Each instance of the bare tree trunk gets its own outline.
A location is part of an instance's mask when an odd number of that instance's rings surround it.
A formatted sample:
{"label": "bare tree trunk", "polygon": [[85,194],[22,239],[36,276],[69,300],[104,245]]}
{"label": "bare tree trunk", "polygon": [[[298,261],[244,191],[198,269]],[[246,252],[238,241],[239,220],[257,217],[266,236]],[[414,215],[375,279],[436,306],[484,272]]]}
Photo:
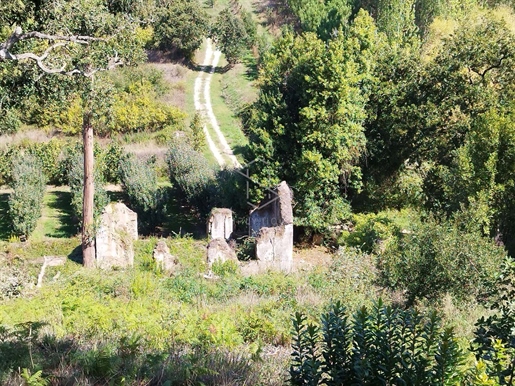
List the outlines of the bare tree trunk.
{"label": "bare tree trunk", "polygon": [[91,121],[91,112],[86,111],[83,116],[83,137],[84,159],[84,180],[83,203],[82,247],[83,257],[83,265],[86,267],[95,267],[94,220],[94,165],[93,142],[93,129]]}

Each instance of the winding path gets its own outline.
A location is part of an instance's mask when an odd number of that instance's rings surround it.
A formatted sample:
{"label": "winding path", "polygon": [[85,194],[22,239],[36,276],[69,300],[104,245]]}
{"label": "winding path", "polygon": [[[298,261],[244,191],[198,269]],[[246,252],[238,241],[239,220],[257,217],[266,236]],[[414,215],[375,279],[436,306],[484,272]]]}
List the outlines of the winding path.
{"label": "winding path", "polygon": [[[200,72],[195,80],[194,89],[194,99],[195,109],[200,112],[203,117],[205,122],[203,128],[204,133],[210,150],[221,168],[225,166],[241,168],[241,164],[238,161],[228,143],[218,123],[212,107],[210,92],[211,80],[220,58],[221,54],[220,50],[214,50],[210,39],[208,39],[204,60]],[[215,140],[211,135],[208,126],[214,131],[216,135]],[[209,72],[205,78],[204,76],[208,67],[210,67]]]}

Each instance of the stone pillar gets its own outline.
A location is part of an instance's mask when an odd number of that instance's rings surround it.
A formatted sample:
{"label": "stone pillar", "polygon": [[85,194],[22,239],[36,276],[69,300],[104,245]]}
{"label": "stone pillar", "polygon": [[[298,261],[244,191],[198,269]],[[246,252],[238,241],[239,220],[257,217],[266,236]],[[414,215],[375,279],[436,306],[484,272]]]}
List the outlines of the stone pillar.
{"label": "stone pillar", "polygon": [[233,232],[233,223],[232,212],[230,209],[222,208],[213,208],[208,218],[207,227],[207,233],[210,239],[214,239],[221,238],[228,240]]}
{"label": "stone pillar", "polygon": [[286,272],[290,272],[292,268],[293,258],[293,225],[292,194],[287,184],[283,181],[274,190],[274,192],[268,200],[264,200],[257,209],[251,212],[250,219],[250,235],[256,237],[256,257],[260,263],[267,267],[276,268]]}
{"label": "stone pillar", "polygon": [[100,219],[100,223],[96,235],[96,264],[98,268],[107,269],[113,267],[128,267],[133,266],[134,260],[134,254],[133,241],[138,239],[137,226],[137,214],[122,203],[111,203],[104,209]]}

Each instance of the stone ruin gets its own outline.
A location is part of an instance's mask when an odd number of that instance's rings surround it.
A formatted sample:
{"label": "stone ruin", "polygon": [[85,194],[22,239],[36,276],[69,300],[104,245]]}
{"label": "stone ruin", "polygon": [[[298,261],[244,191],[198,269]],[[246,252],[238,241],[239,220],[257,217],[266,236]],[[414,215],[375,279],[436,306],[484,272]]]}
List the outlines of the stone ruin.
{"label": "stone ruin", "polygon": [[222,239],[228,240],[233,232],[233,221],[232,212],[230,209],[222,208],[213,208],[210,213],[207,224],[207,233],[211,239],[224,238]]}
{"label": "stone ruin", "polygon": [[259,270],[274,269],[278,269],[285,272],[290,272],[293,264],[293,224],[292,193],[287,183],[283,181],[274,189],[274,193],[267,199],[262,202],[259,207],[252,211],[250,215],[250,236],[256,237],[256,258],[258,262]]}
{"label": "stone ruin", "polygon": [[210,241],[207,248],[207,264],[210,269],[215,262],[225,263],[224,262],[232,260],[237,262],[238,260],[235,252],[223,238],[217,238]]}
{"label": "stone ruin", "polygon": [[123,268],[133,266],[134,262],[134,252],[133,241],[138,239],[137,222],[137,214],[131,210],[123,203],[110,203],[104,209],[100,218],[100,223],[96,235],[96,266],[103,269],[108,269],[114,267],[119,267]]}
{"label": "stone ruin", "polygon": [[[259,207],[250,213],[249,226],[249,232],[251,236],[256,238],[256,260],[241,264],[241,268],[244,275],[262,272],[270,269],[291,272],[293,264],[293,222],[292,193],[287,183],[282,181],[273,191],[269,198],[260,203]],[[236,254],[226,241],[230,239],[233,230],[232,213],[231,209],[215,208],[211,211],[207,225],[208,236],[211,240],[207,249],[208,278],[212,277],[211,267],[214,262],[224,262],[230,260],[238,261]]]}
{"label": "stone ruin", "polygon": [[153,257],[156,265],[164,271],[168,273],[173,273],[178,266],[178,260],[174,256],[170,254],[169,248],[164,240],[159,240],[157,244],[153,251]]}
{"label": "stone ruin", "polygon": [[233,223],[232,210],[225,208],[213,208],[208,218],[207,225],[207,231],[210,241],[207,247],[207,256],[206,261],[208,268],[208,274],[204,276],[207,278],[212,278],[212,265],[216,262],[224,263],[229,260],[237,261],[237,257],[233,248],[231,248],[227,242],[230,238],[233,232]]}

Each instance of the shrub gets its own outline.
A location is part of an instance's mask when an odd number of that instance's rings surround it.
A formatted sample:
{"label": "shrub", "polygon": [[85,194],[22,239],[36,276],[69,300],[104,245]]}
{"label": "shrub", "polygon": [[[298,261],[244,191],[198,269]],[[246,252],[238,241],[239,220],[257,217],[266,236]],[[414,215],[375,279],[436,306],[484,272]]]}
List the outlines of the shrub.
{"label": "shrub", "polygon": [[[72,212],[80,227],[82,222],[84,173],[83,155],[79,153],[74,155],[74,159],[71,163],[67,178],[71,193],[71,202]],[[102,211],[109,202],[109,199],[106,192],[103,187],[104,183],[101,173],[96,166],[94,173],[94,184],[95,188],[94,201],[94,217],[98,218]]]}
{"label": "shrub", "polygon": [[370,310],[364,307],[351,316],[340,303],[333,304],[329,311],[321,316],[320,327],[306,322],[307,317],[297,312],[293,320],[292,359],[290,370],[290,384],[295,385],[418,385],[455,384],[463,376],[459,370],[464,358],[451,329],[442,329],[439,318],[434,313],[424,316],[413,310],[402,310],[383,305],[380,300]]}
{"label": "shrub", "polygon": [[17,267],[7,265],[3,265],[0,274],[0,300],[10,299],[21,296],[25,287],[31,282],[31,279],[27,272]]}
{"label": "shrub", "polygon": [[196,151],[186,142],[181,140],[177,140],[171,144],[167,157],[167,162],[169,169],[171,183],[177,186],[190,204],[194,206],[202,213],[207,213],[212,207],[212,201],[216,191],[216,184],[215,173],[203,155]]}
{"label": "shrub", "polygon": [[192,121],[190,123],[189,127],[190,131],[189,136],[190,134],[190,141],[194,150],[200,152],[204,147],[206,143],[205,134],[204,136],[203,128],[204,124],[200,112],[197,111],[193,117]]}
{"label": "shrub", "polygon": [[64,145],[63,141],[56,139],[51,139],[50,141],[41,143],[31,143],[26,146],[26,152],[33,155],[38,158],[42,166],[42,170],[50,184],[59,184],[61,177],[59,164],[61,159],[62,151]]}
{"label": "shrub", "polygon": [[38,220],[41,216],[43,200],[46,186],[46,179],[43,173],[41,164],[37,158],[29,154],[22,154],[13,159],[12,166],[12,182],[11,186],[14,191],[9,195],[9,214],[14,234],[23,237],[27,238],[35,228]]}
{"label": "shrub", "polygon": [[147,162],[142,161],[132,156],[128,156],[123,158],[120,164],[119,169],[120,178],[129,200],[130,206],[138,213],[138,226],[144,230],[151,231],[164,220],[165,213],[166,195],[163,189],[159,188],[157,182],[157,175],[152,165]]}
{"label": "shrub", "polygon": [[512,385],[515,378],[515,273],[515,261],[511,259],[506,259],[504,263],[501,275],[498,278],[493,295],[493,300],[491,308],[495,313],[487,318],[483,317],[476,323],[477,329],[474,333],[475,337],[472,344],[472,349],[475,353],[477,358],[482,360],[485,365],[485,370],[488,375],[495,378],[499,385],[507,384]]}
{"label": "shrub", "polygon": [[492,241],[475,233],[464,232],[457,226],[447,221],[440,221],[430,218],[423,222],[416,223],[412,231],[404,235],[395,243],[388,248],[379,256],[378,263],[382,276],[386,285],[392,288],[407,291],[408,303],[412,303],[417,299],[427,299],[432,302],[440,299],[443,294],[448,293],[459,299],[466,299],[472,297],[478,298],[491,289],[499,268],[506,254],[503,249],[494,245]]}
{"label": "shrub", "polygon": [[97,159],[98,166],[105,182],[117,184],[121,182],[120,177],[119,169],[122,159],[124,156],[124,150],[118,143],[112,142],[102,151]]}
{"label": "shrub", "polygon": [[0,109],[0,134],[12,134],[17,132],[21,126],[21,122],[18,111],[12,108],[7,109]]}
{"label": "shrub", "polygon": [[47,142],[23,142],[9,147],[0,153],[0,184],[5,183],[10,184],[12,180],[12,175],[11,164],[14,157],[20,153],[29,154],[35,157],[41,165],[42,170],[46,177],[49,184],[60,184],[62,179],[61,171],[62,173],[61,165],[63,150],[66,146],[63,141],[54,138]]}
{"label": "shrub", "polygon": [[177,127],[183,125],[185,114],[177,108],[158,101],[156,92],[152,89],[152,85],[145,80],[140,83],[135,83],[128,87],[128,91],[122,91],[115,95],[113,109],[114,116],[113,121],[110,127],[110,132],[121,133],[126,133],[140,131],[156,131],[162,129],[167,126]]}
{"label": "shrub", "polygon": [[410,220],[415,214],[406,210],[401,211],[385,211],[377,213],[357,214],[352,215],[353,231],[343,231],[338,240],[339,244],[345,244],[352,247],[357,247],[366,253],[379,252],[387,248],[390,243],[394,243],[401,235],[404,228],[409,228]]}
{"label": "shrub", "polygon": [[17,154],[17,150],[13,146],[8,148],[0,151],[0,185],[6,184],[10,184],[12,175],[12,169],[11,165],[13,156]]}
{"label": "shrub", "polygon": [[207,14],[198,0],[183,0],[185,1],[169,2],[168,6],[162,9],[161,14],[154,26],[154,34],[156,45],[162,48],[176,48],[188,59],[192,58],[195,51],[200,47],[209,27],[209,19]]}

